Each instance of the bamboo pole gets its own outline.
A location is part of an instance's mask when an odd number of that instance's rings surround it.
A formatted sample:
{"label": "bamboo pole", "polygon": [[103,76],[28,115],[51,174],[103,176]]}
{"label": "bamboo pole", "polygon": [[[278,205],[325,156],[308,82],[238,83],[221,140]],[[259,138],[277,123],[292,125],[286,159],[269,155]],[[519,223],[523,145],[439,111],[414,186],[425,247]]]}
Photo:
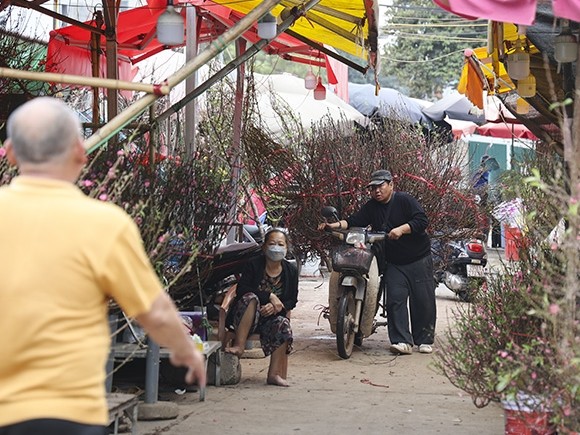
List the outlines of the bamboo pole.
{"label": "bamboo pole", "polygon": [[[249,28],[261,17],[278,3],[278,0],[265,0],[251,11],[236,24],[221,35],[196,57],[187,63],[172,75],[167,78],[166,82],[170,89],[183,81],[190,75],[226,48],[229,43],[233,41]],[[119,131],[128,123],[148,108],[159,96],[152,94],[148,94],[138,100],[110,121],[85,141],[85,147],[89,153],[97,149],[105,143],[108,139]]]}
{"label": "bamboo pole", "polygon": [[46,82],[52,82],[94,87],[98,87],[121,90],[126,90],[140,92],[145,92],[150,94],[157,93],[164,95],[168,95],[170,88],[166,85],[160,85],[140,83],[125,81],[121,80],[81,76],[65,74],[27,71],[0,67],[0,77],[14,78],[19,79]]}
{"label": "bamboo pole", "polygon": [[[269,41],[261,39],[249,48],[241,55],[227,64],[220,70],[190,92],[189,92],[179,101],[174,104],[157,117],[156,122],[160,122],[177,112],[212,86],[218,81],[222,79],[241,64],[245,62],[261,50]],[[284,32],[290,33],[289,29],[300,16],[304,15],[304,13],[317,5],[322,0],[310,0],[300,8],[294,11],[292,15],[286,18],[282,23],[278,25],[277,31],[278,35]],[[336,58],[355,68],[361,68],[355,64],[344,58]],[[313,44],[313,41],[307,42],[309,44]],[[364,68],[361,72],[367,72]],[[334,55],[330,50],[326,50]]]}

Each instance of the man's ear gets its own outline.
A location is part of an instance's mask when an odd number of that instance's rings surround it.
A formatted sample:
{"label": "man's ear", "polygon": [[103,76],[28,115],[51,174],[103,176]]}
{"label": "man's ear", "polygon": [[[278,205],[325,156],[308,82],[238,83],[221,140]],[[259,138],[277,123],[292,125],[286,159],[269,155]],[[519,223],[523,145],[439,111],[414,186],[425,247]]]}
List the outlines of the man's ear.
{"label": "man's ear", "polygon": [[77,144],[75,146],[74,153],[75,161],[80,164],[84,165],[88,160],[88,159],[84,145],[82,140],[79,140]]}
{"label": "man's ear", "polygon": [[13,146],[10,139],[6,139],[4,143],[4,147],[6,151],[6,157],[8,161],[11,165],[15,166],[17,165],[17,161]]}

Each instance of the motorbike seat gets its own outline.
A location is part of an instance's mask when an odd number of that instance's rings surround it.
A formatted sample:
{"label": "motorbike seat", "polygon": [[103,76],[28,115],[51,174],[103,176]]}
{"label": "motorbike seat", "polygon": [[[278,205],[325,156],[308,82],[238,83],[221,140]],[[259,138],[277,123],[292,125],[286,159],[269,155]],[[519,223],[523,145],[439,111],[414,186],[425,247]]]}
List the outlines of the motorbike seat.
{"label": "motorbike seat", "polygon": [[257,242],[235,242],[218,247],[215,251],[214,255],[220,255],[230,253],[236,253],[259,246]]}

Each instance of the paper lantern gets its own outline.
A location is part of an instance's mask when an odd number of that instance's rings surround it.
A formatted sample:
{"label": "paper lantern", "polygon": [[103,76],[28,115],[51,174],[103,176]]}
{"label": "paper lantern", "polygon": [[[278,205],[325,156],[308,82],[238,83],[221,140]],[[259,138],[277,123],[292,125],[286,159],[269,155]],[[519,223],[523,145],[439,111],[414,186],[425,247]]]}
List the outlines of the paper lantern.
{"label": "paper lantern", "polygon": [[530,63],[529,54],[521,46],[519,39],[516,43],[516,45],[514,53],[508,55],[507,64],[508,73],[510,77],[514,80],[518,80],[526,78],[530,75]]}
{"label": "paper lantern", "polygon": [[316,77],[311,70],[309,70],[306,75],[304,79],[304,84],[306,89],[311,90],[315,89],[317,84],[317,79]]}
{"label": "paper lantern", "polygon": [[318,83],[315,88],[314,91],[314,99],[317,100],[324,100],[326,97],[326,89],[322,83],[320,76],[318,79]]}
{"label": "paper lantern", "polygon": [[517,93],[522,97],[527,98],[535,96],[536,92],[536,80],[534,76],[530,74],[529,76],[523,79],[518,80],[517,85]]}
{"label": "paper lantern", "polygon": [[177,45],[182,45],[184,41],[184,21],[182,16],[173,8],[173,0],[168,0],[166,9],[159,17],[157,23],[157,38],[159,42],[164,45],[174,46]]}
{"label": "paper lantern", "polygon": [[277,27],[276,18],[272,14],[268,12],[258,21],[258,36],[262,39],[274,39],[277,35]]}

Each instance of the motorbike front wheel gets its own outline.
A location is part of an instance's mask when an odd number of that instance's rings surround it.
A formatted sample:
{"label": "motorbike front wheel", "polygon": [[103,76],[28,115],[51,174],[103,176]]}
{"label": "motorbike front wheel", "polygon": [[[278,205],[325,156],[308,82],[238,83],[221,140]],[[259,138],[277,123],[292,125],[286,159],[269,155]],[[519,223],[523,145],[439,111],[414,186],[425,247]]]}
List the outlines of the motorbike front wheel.
{"label": "motorbike front wheel", "polygon": [[355,333],[354,329],[355,321],[354,317],[355,313],[355,301],[353,291],[347,291],[341,296],[338,307],[336,332],[337,340],[337,348],[339,356],[344,359],[347,359],[351,356],[355,341]]}

